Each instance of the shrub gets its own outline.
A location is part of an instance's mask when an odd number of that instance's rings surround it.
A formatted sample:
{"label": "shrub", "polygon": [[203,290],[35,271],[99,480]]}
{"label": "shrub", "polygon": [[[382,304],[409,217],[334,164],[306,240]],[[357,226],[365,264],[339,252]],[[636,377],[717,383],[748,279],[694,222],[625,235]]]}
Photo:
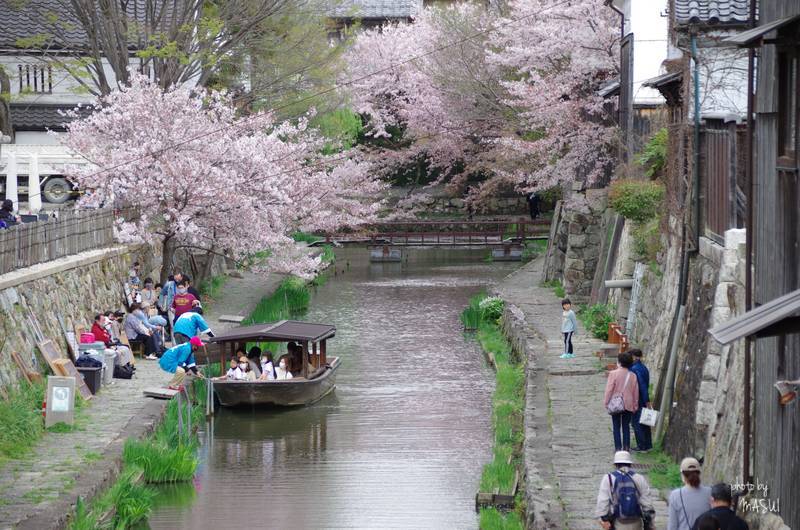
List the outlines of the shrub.
{"label": "shrub", "polygon": [[653,262],[657,260],[657,254],[662,250],[660,232],[660,219],[657,217],[642,223],[636,223],[632,230],[633,248],[634,252],[639,260]]}
{"label": "shrub", "polygon": [[611,183],[609,195],[609,203],[612,208],[627,219],[639,222],[644,222],[658,216],[664,197],[665,191],[663,184],[651,181],[629,180],[619,180]]}
{"label": "shrub", "polygon": [[603,340],[608,340],[608,324],[615,322],[615,306],[611,304],[594,304],[596,305],[582,307],[578,314],[579,317],[588,331],[596,338]]}
{"label": "shrub", "polygon": [[496,297],[487,297],[480,301],[479,306],[482,312],[482,318],[485,320],[495,322],[502,316],[504,308],[504,302],[501,298],[494,296]]}
{"label": "shrub", "polygon": [[652,178],[660,175],[663,171],[666,165],[668,144],[668,131],[665,127],[654,134],[645,146],[641,154],[637,159],[638,164],[645,168],[645,175]]}

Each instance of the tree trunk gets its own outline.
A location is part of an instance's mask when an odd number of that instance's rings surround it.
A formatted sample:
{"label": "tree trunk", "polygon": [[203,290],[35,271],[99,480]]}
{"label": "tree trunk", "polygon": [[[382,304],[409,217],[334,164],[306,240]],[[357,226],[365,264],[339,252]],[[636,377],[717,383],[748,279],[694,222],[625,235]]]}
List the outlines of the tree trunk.
{"label": "tree trunk", "polygon": [[199,278],[197,279],[196,284],[198,285],[205,280],[211,277],[212,269],[215,258],[216,260],[217,254],[215,249],[215,245],[212,244],[212,246],[206,255],[207,258],[204,264],[203,269],[200,274]]}
{"label": "tree trunk", "polygon": [[172,236],[166,236],[163,241],[162,246],[162,265],[160,275],[160,282],[162,285],[166,283],[170,272],[173,267],[173,263],[175,252],[175,243]]}

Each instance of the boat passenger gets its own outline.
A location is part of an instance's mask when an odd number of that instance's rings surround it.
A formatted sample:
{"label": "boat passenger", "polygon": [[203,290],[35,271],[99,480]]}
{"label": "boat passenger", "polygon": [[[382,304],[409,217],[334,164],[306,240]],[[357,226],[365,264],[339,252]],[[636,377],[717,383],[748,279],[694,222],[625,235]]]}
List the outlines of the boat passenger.
{"label": "boat passenger", "polygon": [[277,374],[274,365],[273,359],[273,355],[271,351],[266,350],[261,358],[261,373],[260,380],[272,380],[276,379]]}
{"label": "boat passenger", "polygon": [[282,356],[279,360],[279,364],[276,370],[275,380],[286,380],[294,378],[288,366],[289,360],[289,355],[287,354]]}
{"label": "boat passenger", "polygon": [[302,346],[297,344],[294,342],[289,342],[287,345],[287,349],[289,358],[288,362],[288,366],[291,371],[295,373],[302,373],[303,359],[303,350]]}
{"label": "boat passenger", "polygon": [[251,370],[254,374],[257,380],[261,378],[262,372],[260,361],[261,355],[261,348],[257,346],[252,346],[247,355],[249,365]]}
{"label": "boat passenger", "polygon": [[255,381],[256,379],[255,373],[251,370],[249,362],[246,356],[241,356],[239,359],[239,363],[235,375],[235,379],[239,380],[250,381]]}
{"label": "boat passenger", "polygon": [[212,378],[215,380],[233,380],[235,371],[237,367],[237,361],[235,358],[231,358],[229,364],[229,368],[225,374],[218,377]]}

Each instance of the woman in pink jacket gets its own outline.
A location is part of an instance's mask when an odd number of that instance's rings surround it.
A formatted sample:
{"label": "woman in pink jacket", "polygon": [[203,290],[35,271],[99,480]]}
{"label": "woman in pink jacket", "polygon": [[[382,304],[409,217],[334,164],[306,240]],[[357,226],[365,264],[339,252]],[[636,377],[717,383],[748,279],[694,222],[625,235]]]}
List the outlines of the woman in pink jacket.
{"label": "woman in pink jacket", "polygon": [[628,369],[633,365],[633,357],[628,353],[619,353],[618,358],[618,368],[609,373],[604,398],[604,406],[612,418],[613,431],[615,450],[619,450],[630,451],[630,422],[638,407],[638,385],[636,375]]}

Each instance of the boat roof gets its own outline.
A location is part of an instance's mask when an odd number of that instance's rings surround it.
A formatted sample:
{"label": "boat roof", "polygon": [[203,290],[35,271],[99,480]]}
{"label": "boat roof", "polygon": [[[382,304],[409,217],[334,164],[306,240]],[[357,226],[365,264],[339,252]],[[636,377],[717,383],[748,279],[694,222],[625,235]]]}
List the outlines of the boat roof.
{"label": "boat roof", "polygon": [[336,329],[334,325],[305,322],[292,320],[284,320],[276,322],[236,327],[209,339],[210,343],[260,341],[271,341],[278,342],[301,341],[317,342],[334,336]]}

